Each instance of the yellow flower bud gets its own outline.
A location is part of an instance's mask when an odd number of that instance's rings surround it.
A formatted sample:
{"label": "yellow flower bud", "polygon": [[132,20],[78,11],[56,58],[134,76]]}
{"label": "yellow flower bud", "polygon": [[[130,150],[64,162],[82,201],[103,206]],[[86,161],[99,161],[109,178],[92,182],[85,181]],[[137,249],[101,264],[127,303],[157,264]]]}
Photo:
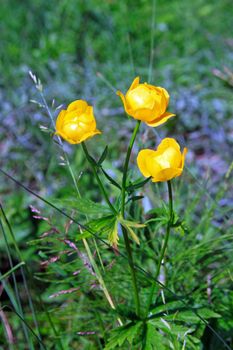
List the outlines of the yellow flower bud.
{"label": "yellow flower bud", "polygon": [[56,121],[56,134],[62,137],[63,139],[72,144],[76,144],[80,143],[89,138],[97,134],[101,133],[96,127],[96,123],[95,118],[93,112],[93,107],[88,105],[86,101],[82,100],[77,100],[68,105],[67,109],[60,112]]}
{"label": "yellow flower bud", "polygon": [[139,83],[139,77],[136,77],[133,82],[126,94],[126,95],[119,91],[117,93],[121,98],[122,102],[123,102],[126,113],[136,119],[144,122],[150,126],[155,127],[164,123],[170,118],[175,115],[171,113],[166,111],[169,101],[169,95],[167,91],[163,88],[154,86],[146,83],[142,84]]}
{"label": "yellow flower bud", "polygon": [[148,149],[141,150],[138,155],[137,159],[137,163],[140,170],[142,174],[146,177],[152,177],[152,182],[161,182],[170,180],[181,175],[183,171],[184,164],[185,158],[187,152],[187,148],[184,148],[183,153],[181,153],[179,144],[172,138],[165,138],[159,145],[156,151]]}

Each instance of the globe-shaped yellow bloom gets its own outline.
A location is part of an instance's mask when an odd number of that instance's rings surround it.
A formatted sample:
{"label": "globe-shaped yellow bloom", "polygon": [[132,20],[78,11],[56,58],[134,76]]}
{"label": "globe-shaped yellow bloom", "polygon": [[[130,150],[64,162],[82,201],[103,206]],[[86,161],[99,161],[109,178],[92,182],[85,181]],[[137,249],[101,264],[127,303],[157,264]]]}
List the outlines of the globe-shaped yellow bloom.
{"label": "globe-shaped yellow bloom", "polygon": [[77,100],[68,105],[67,109],[60,112],[56,121],[56,134],[62,137],[63,139],[72,144],[76,144],[80,143],[93,136],[101,133],[96,127],[96,123],[95,118],[93,112],[93,107],[88,105],[86,101],[82,100]]}
{"label": "globe-shaped yellow bloom", "polygon": [[121,91],[117,91],[117,94],[121,97],[126,113],[136,119],[144,122],[150,126],[155,127],[164,123],[170,118],[175,115],[171,113],[166,111],[169,101],[169,95],[167,91],[163,88],[154,86],[146,83],[142,84],[139,83],[139,77],[136,77],[133,82],[125,96]]}
{"label": "globe-shaped yellow bloom", "polygon": [[142,174],[146,177],[152,177],[152,182],[161,182],[170,180],[181,175],[183,170],[187,148],[184,148],[183,153],[181,153],[179,144],[172,138],[165,138],[159,145],[156,151],[148,149],[141,150],[138,155],[137,159],[137,163],[140,170]]}

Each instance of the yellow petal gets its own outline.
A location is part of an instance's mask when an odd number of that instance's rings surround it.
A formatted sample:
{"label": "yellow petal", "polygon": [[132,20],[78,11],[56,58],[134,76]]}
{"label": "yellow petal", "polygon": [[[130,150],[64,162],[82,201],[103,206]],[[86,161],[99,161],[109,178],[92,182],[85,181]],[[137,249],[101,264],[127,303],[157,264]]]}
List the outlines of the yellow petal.
{"label": "yellow petal", "polygon": [[161,88],[162,91],[166,100],[166,109],[168,105],[169,104],[170,96],[168,92],[165,88]]}
{"label": "yellow petal", "polygon": [[[125,98],[128,106],[134,111],[142,109],[148,109],[152,111],[153,111],[155,105],[159,107],[161,102],[161,95],[157,94],[156,90],[149,89],[146,84],[141,84],[132,90],[129,90],[126,95]],[[151,114],[151,118],[153,116],[152,112]]]}
{"label": "yellow petal", "polygon": [[80,115],[77,110],[73,111],[66,111],[66,113],[64,117],[63,124],[63,128],[65,124],[70,123],[77,123],[79,119],[79,115]]}
{"label": "yellow petal", "polygon": [[147,149],[140,151],[137,157],[137,162],[139,169],[144,176],[146,177],[150,177],[152,173],[148,172],[147,165],[147,159],[151,160],[150,159],[153,155],[155,152],[155,151]]}
{"label": "yellow petal", "polygon": [[[131,116],[132,116],[132,112],[130,107],[128,105],[126,99],[124,95],[121,91],[118,90],[116,93],[121,99],[123,103],[125,111]],[[129,92],[131,90],[135,89],[139,84],[139,77],[136,77],[132,83],[128,91]]]}
{"label": "yellow petal", "polygon": [[88,106],[85,112],[85,114],[87,114],[91,116],[91,117],[95,117],[94,116],[93,106]]}
{"label": "yellow petal", "polygon": [[156,97],[155,99],[157,103],[155,103],[154,109],[155,119],[165,113],[166,110],[169,102],[169,98],[170,98],[168,93],[164,88],[160,87],[158,87],[145,83],[144,85],[151,91],[153,91]]}
{"label": "yellow petal", "polygon": [[86,126],[84,130],[82,129],[84,128],[80,127],[79,123],[75,122],[67,122],[63,127],[62,132],[70,139],[75,140],[80,139],[80,138],[83,134],[84,133],[88,131],[88,127]]}
{"label": "yellow petal", "polygon": [[176,169],[170,168],[168,169],[164,169],[159,172],[152,177],[152,182],[162,182],[166,181],[171,180],[171,179],[181,175],[182,171],[182,169]]}
{"label": "yellow petal", "polygon": [[172,147],[179,151],[180,149],[180,147],[176,140],[172,138],[164,138],[159,145],[157,149],[158,151],[162,151],[167,149],[168,147]]}
{"label": "yellow petal", "polygon": [[78,142],[76,142],[70,138],[64,133],[61,131],[57,132],[55,134],[60,136],[61,137],[66,141],[71,144],[75,144]]}
{"label": "yellow petal", "polygon": [[77,120],[79,121],[77,122],[81,122],[89,124],[93,122],[94,120],[95,122],[94,114],[93,116],[90,112],[86,113],[86,112],[80,115],[79,116]]}
{"label": "yellow petal", "polygon": [[61,110],[57,118],[56,123],[56,131],[60,130],[62,127],[64,120],[64,119],[66,112],[65,110]]}
{"label": "yellow petal", "polygon": [[117,91],[117,95],[120,96],[121,99],[123,103],[125,111],[127,111],[125,112],[131,116],[132,116],[132,110],[128,107],[125,97],[121,91]]}
{"label": "yellow petal", "polygon": [[145,162],[145,166],[149,174],[153,177],[154,175],[155,174],[161,171],[161,164],[157,161],[158,155],[158,151],[152,151],[153,153],[146,157]]}
{"label": "yellow petal", "polygon": [[174,168],[181,168],[182,158],[180,151],[176,149],[173,147],[168,147],[168,148],[162,151],[157,151],[158,153],[158,157],[157,155],[156,160],[161,167],[161,169]]}
{"label": "yellow petal", "polygon": [[80,139],[79,142],[80,143],[94,136],[94,135],[101,134],[101,130],[100,132],[97,128],[95,131],[84,134]]}
{"label": "yellow petal", "polygon": [[83,136],[76,135],[76,137],[69,137],[66,133],[60,132],[56,132],[56,133],[69,143],[72,144],[78,144],[88,139],[97,134],[101,134],[101,132],[100,131],[96,129],[96,130],[92,132],[88,132],[82,135]]}
{"label": "yellow petal", "polygon": [[86,112],[85,111],[88,105],[86,101],[82,100],[78,100],[74,101],[68,105],[67,111],[71,112],[72,111],[78,110],[79,114],[80,113]]}
{"label": "yellow petal", "polygon": [[156,127],[164,123],[169,119],[174,116],[176,115],[174,114],[169,112],[165,112],[164,114],[157,118],[151,121],[145,123],[147,124],[147,125],[152,127]]}
{"label": "yellow petal", "polygon": [[149,121],[152,117],[153,119],[153,110],[149,109],[141,108],[142,109],[138,109],[134,111],[132,111],[132,115],[130,114],[128,114],[134,117],[135,119],[140,120],[146,123],[148,123],[148,119]]}
{"label": "yellow petal", "polygon": [[138,77],[136,77],[132,83],[128,91],[129,91],[136,88],[139,84],[140,78]]}
{"label": "yellow petal", "polygon": [[169,100],[169,95],[165,89],[163,88],[161,88],[161,115],[163,115],[165,113],[168,106]]}

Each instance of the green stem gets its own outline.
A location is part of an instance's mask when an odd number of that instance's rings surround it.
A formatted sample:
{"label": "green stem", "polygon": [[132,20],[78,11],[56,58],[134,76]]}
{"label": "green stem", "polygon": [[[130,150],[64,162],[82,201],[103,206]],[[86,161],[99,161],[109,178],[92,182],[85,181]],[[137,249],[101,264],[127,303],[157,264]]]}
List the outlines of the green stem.
{"label": "green stem", "polygon": [[130,141],[127,152],[123,170],[122,186],[121,197],[122,200],[121,205],[121,213],[124,219],[125,203],[126,184],[127,177],[128,167],[131,154],[132,150],[135,140],[137,134],[141,123],[141,121],[137,121],[137,123],[135,127],[132,135]]}
{"label": "green stem", "polygon": [[140,304],[139,293],[137,283],[136,271],[135,271],[132,253],[130,242],[127,231],[125,228],[126,227],[121,226],[122,228],[123,235],[126,249],[127,253],[128,261],[130,267],[130,271],[132,280],[132,284],[134,293],[134,297],[136,312],[137,315],[140,316]]}
{"label": "green stem", "polygon": [[100,178],[97,173],[95,165],[93,164],[90,158],[90,156],[86,146],[84,142],[82,142],[82,147],[86,157],[91,167],[98,184],[101,191],[107,203],[111,210],[114,214],[117,214],[117,212],[115,208],[113,206],[109,199],[109,198]]}
{"label": "green stem", "polygon": [[[90,248],[86,239],[83,239],[83,242],[90,261],[92,265],[95,272],[97,278],[102,288],[104,294],[110,305],[112,309],[116,309],[113,301],[110,295],[106,286],[103,278],[91,252]],[[90,160],[90,157],[86,146],[84,142],[82,142],[82,147],[85,153],[86,157],[92,168],[94,174],[97,180],[99,186],[109,206],[115,215],[117,213],[115,209],[112,205],[109,199],[100,179],[94,166]],[[98,247],[94,238],[95,245],[102,269],[104,270],[104,268],[101,257],[99,253]],[[118,316],[117,320],[120,326],[124,325],[123,324],[120,318]],[[77,184],[75,186],[80,198],[80,195]]]}
{"label": "green stem", "polygon": [[[133,257],[129,239],[128,236],[127,230],[122,226],[122,230],[126,249],[127,253],[128,261],[130,269],[132,280],[132,284],[134,292],[134,297],[136,312],[137,315],[140,316],[140,301],[138,288],[137,281],[136,273],[134,265]],[[132,134],[128,148],[124,165],[123,172],[122,182],[121,201],[121,214],[124,219],[125,216],[125,205],[126,185],[127,175],[129,162],[132,150],[135,140],[137,134],[140,126],[141,121],[137,121],[137,123]]]}
{"label": "green stem", "polygon": [[166,233],[165,238],[162,249],[159,259],[157,267],[155,276],[154,277],[154,282],[153,282],[148,301],[147,310],[147,315],[149,311],[149,310],[153,300],[154,293],[155,291],[157,278],[159,277],[160,273],[161,266],[164,259],[165,253],[168,243],[170,232],[171,227],[173,223],[174,218],[173,205],[172,187],[170,179],[168,182],[167,180],[169,199],[169,219],[167,223]]}

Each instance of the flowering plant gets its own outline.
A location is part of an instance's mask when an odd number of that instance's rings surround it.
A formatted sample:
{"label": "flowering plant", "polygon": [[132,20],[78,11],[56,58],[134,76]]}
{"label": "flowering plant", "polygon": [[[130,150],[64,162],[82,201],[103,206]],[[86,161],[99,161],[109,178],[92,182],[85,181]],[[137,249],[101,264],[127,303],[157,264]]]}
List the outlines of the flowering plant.
{"label": "flowering plant", "polygon": [[[116,183],[103,169],[102,164],[107,154],[106,149],[98,162],[90,155],[87,147],[84,141],[89,138],[101,132],[97,129],[92,107],[82,100],[78,100],[69,104],[67,110],[62,110],[59,114],[56,123],[56,135],[60,136],[69,143],[74,144],[81,143],[85,156],[91,167],[99,188],[102,193],[109,210],[109,216],[100,218],[104,223],[103,229],[107,226],[106,232],[109,244],[117,251],[119,251],[118,245],[121,238],[119,232],[119,228],[123,238],[132,279],[132,288],[134,296],[135,308],[135,314],[139,319],[145,315],[149,314],[155,298],[155,282],[152,283],[148,299],[146,305],[141,305],[140,296],[140,289],[138,284],[136,270],[134,264],[131,239],[139,245],[140,241],[134,230],[145,228],[145,223],[139,223],[129,218],[126,210],[126,206],[130,191],[127,182],[129,163],[133,146],[139,131],[141,121],[145,122],[148,126],[154,127],[164,123],[175,114],[166,112],[169,100],[169,93],[163,88],[154,86],[146,83],[140,84],[137,76],[125,96],[119,91],[116,93],[121,97],[126,113],[138,120],[131,137],[125,159],[121,184]],[[155,151],[148,149],[141,150],[137,157],[138,166],[143,175],[154,182],[167,181],[168,185],[169,201],[169,217],[167,223],[167,228],[165,238],[161,251],[157,265],[155,280],[159,277],[162,262],[164,258],[168,242],[171,227],[174,223],[174,216],[172,198],[172,192],[171,179],[181,175],[184,167],[185,156],[187,151],[186,147],[181,154],[179,145],[173,138],[164,138]],[[84,241],[90,261],[92,261],[94,270],[105,295],[112,309],[116,309],[116,306],[106,287],[98,267],[94,262],[92,254],[86,240]],[[118,204],[111,201],[108,192],[99,174],[100,170],[105,175],[110,182],[119,188],[120,192],[120,201]],[[147,181],[147,180],[135,185],[131,185],[131,190],[142,187]],[[118,321],[119,325],[124,326],[121,318],[119,314]],[[111,349],[111,345],[107,345],[106,349]],[[79,196],[79,201],[83,200]],[[89,210],[87,206],[87,215]],[[74,175],[71,174],[74,180]]]}
{"label": "flowering plant", "polygon": [[[136,77],[125,96],[119,92],[126,113],[136,119],[135,125],[124,158],[120,179],[113,176],[105,168],[104,164],[108,154],[108,146],[97,159],[91,155],[86,140],[95,143],[93,136],[101,133],[97,128],[93,107],[83,100],[77,100],[70,103],[66,109],[59,112],[55,123],[51,113],[49,113],[53,127],[52,133],[62,152],[62,165],[67,167],[76,191],[73,197],[60,200],[62,208],[46,200],[45,202],[69,219],[69,223],[65,225],[65,234],[56,239],[68,248],[67,263],[70,272],[73,261],[69,259],[73,252],[78,256],[78,266],[82,266],[86,273],[77,279],[82,268],[76,269],[66,281],[71,284],[70,288],[60,290],[49,297],[55,298],[73,293],[81,295],[91,294],[91,298],[85,303],[95,314],[101,325],[98,329],[105,350],[120,349],[129,349],[128,344],[133,349],[168,349],[171,345],[178,349],[185,344],[194,349],[199,340],[195,335],[189,336],[192,321],[192,333],[197,329],[202,316],[189,318],[187,323],[186,305],[180,298],[170,302],[165,299],[165,291],[176,297],[175,293],[167,287],[167,270],[172,270],[172,264],[169,260],[170,256],[170,240],[174,239],[174,230],[181,229],[185,232],[184,223],[175,210],[173,200],[173,184],[184,171],[185,159],[187,151],[186,147],[181,151],[180,146],[174,138],[164,138],[158,145],[156,151],[149,148],[140,149],[136,157],[133,151],[135,142],[141,143],[139,136],[141,122],[145,122],[148,127],[154,127],[164,123],[174,115],[166,111],[170,97],[166,89],[145,83],[141,85]],[[71,164],[63,141],[68,142],[75,149],[82,151],[92,173],[87,186],[98,186],[102,199],[95,201],[82,197],[77,170]],[[139,204],[146,190],[142,187],[150,186],[150,196],[155,187],[162,186],[161,182],[167,182],[167,203],[158,208],[154,208],[144,215],[143,202]],[[43,266],[54,266],[67,251],[63,249],[58,254],[43,261]],[[99,303],[103,300],[113,329],[104,329],[104,322],[102,318],[103,308],[101,303],[101,313]],[[135,180],[135,174],[129,173],[131,159],[136,163],[143,176]],[[44,240],[46,246],[52,244],[48,237],[53,234],[53,227],[40,237],[40,243]],[[48,112],[49,108],[43,95],[41,84],[34,75],[32,76]],[[122,273],[116,280],[111,275],[114,262]],[[52,226],[48,218],[40,216],[40,212],[33,208],[37,218],[44,220]],[[206,319],[219,316],[209,310],[207,315],[204,309],[203,314]],[[109,264],[104,247],[115,256]],[[86,294],[86,285],[81,289],[84,280],[91,281],[91,286]],[[77,332],[80,335],[96,335],[95,331]],[[71,224],[76,225],[75,233],[69,234]],[[148,262],[151,272],[146,271],[145,266]],[[95,199],[99,197],[95,187]],[[98,292],[94,293],[93,288],[98,288]],[[114,187],[114,195],[109,191]],[[154,226],[154,222],[159,222],[159,226]],[[60,270],[55,268],[56,275]],[[96,306],[92,306],[96,298]],[[123,288],[120,283],[128,286]],[[153,144],[159,143],[154,139]],[[127,260],[127,266],[123,263]],[[131,286],[127,285],[130,280]],[[138,259],[139,250],[141,254]],[[82,160],[82,165],[86,163]]]}

